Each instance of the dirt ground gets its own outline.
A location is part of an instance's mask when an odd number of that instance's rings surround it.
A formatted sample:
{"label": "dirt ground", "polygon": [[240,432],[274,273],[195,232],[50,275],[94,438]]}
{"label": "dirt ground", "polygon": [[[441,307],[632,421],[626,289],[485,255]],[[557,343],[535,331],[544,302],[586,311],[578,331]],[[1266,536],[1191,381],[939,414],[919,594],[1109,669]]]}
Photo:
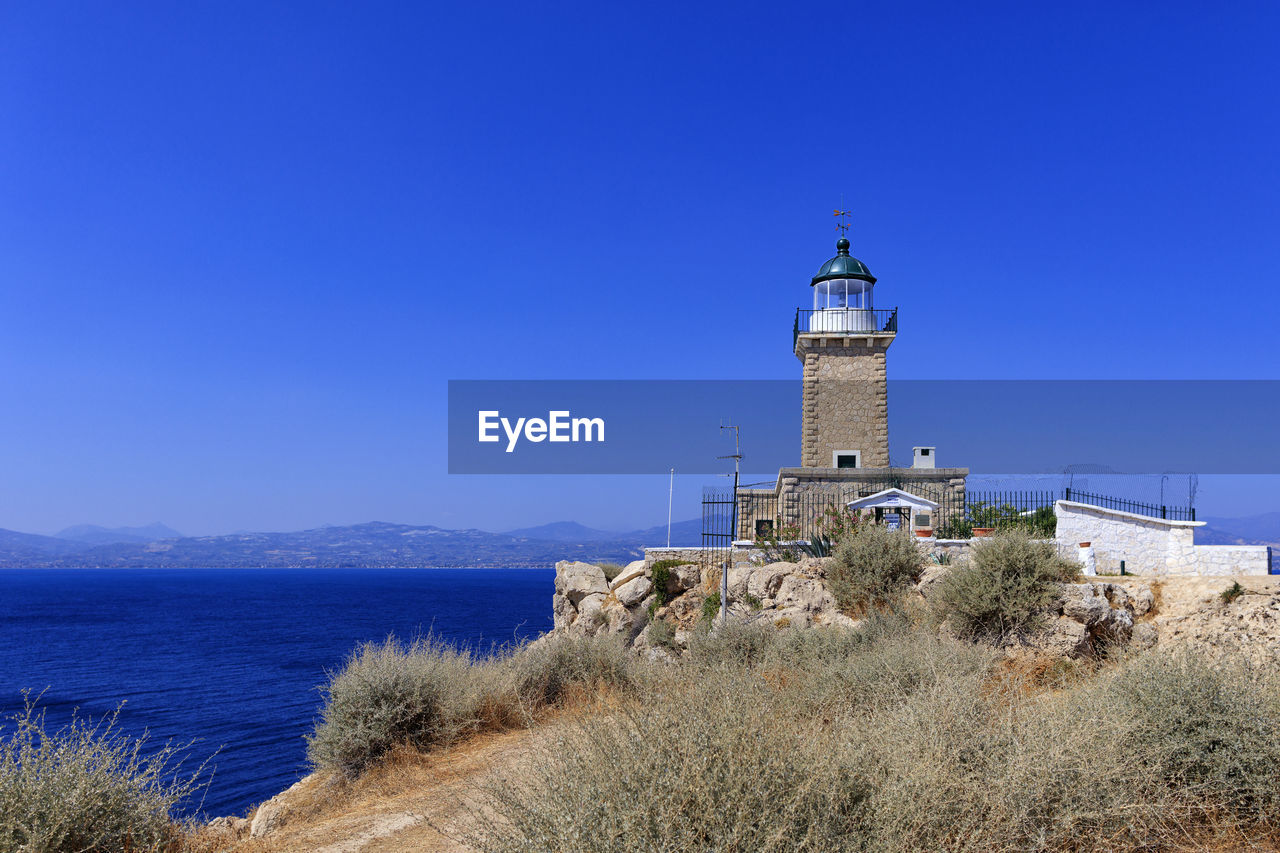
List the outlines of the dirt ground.
{"label": "dirt ground", "polygon": [[207,850],[234,853],[441,853],[468,850],[456,838],[476,806],[475,793],[489,774],[517,769],[528,754],[532,736],[528,730],[517,730],[478,737],[453,748],[429,755],[402,754],[350,785],[317,774],[307,778],[289,797],[288,814],[283,825],[264,838],[251,839],[206,832]]}

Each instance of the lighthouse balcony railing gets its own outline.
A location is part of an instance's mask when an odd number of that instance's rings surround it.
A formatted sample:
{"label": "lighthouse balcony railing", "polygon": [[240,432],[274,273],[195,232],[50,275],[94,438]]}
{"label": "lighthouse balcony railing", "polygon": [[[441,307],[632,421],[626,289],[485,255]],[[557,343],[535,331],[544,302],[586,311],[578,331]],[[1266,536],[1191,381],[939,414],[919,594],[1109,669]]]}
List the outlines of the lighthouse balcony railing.
{"label": "lighthouse balcony railing", "polygon": [[846,335],[872,335],[897,334],[897,309],[833,308],[807,309],[797,309],[794,330],[793,347],[800,335],[813,334]]}

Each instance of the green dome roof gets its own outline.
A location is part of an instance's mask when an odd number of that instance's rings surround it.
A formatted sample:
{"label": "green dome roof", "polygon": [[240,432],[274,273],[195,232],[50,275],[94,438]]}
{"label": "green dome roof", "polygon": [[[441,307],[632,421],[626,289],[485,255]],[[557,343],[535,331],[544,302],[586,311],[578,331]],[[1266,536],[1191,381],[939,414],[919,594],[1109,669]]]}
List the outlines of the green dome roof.
{"label": "green dome roof", "polygon": [[811,282],[811,286],[826,280],[852,278],[861,279],[874,284],[876,279],[864,264],[849,254],[849,241],[842,237],[837,241],[837,255],[825,262]]}

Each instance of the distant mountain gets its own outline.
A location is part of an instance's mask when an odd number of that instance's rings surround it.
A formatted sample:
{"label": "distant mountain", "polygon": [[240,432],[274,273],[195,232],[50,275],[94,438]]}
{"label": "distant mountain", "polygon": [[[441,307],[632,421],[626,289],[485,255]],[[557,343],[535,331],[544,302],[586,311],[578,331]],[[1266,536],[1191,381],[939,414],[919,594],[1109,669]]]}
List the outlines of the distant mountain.
{"label": "distant mountain", "polygon": [[[702,519],[692,519],[691,520],[674,522],[671,527],[671,547],[693,547],[702,545]],[[633,538],[644,542],[650,547],[665,546],[667,541],[667,526],[665,524],[627,534],[628,538]]]}
{"label": "distant mountain", "polygon": [[37,560],[69,554],[84,549],[82,545],[64,539],[0,529],[0,560],[7,558],[22,560]]}
{"label": "distant mountain", "polygon": [[576,522],[563,521],[544,524],[539,526],[506,531],[505,535],[518,538],[529,538],[560,542],[588,542],[614,540],[627,537],[623,534],[590,528]]}
{"label": "distant mountain", "polygon": [[[616,542],[637,543],[648,547],[665,546],[667,539],[667,528],[665,524],[649,528],[624,532],[610,532],[587,527],[573,521],[561,521],[528,528],[507,531],[505,535],[562,542]],[[701,545],[702,523],[700,519],[673,522],[671,529],[671,543],[673,547],[687,547]]]}
{"label": "distant mountain", "polygon": [[56,538],[96,545],[122,543],[142,543],[183,537],[181,533],[157,522],[144,526],[107,528],[97,525],[85,524],[69,527],[55,534]]}
{"label": "distant mountain", "polygon": [[288,533],[248,533],[206,537],[180,537],[147,542],[118,542],[98,545],[0,530],[0,567],[443,567],[549,567],[562,559],[627,562],[643,556],[643,546],[665,544],[665,526],[662,539],[619,538],[601,541],[558,541],[475,530],[449,530],[436,527],[375,522],[346,526],[332,526]]}
{"label": "distant mountain", "polygon": [[1271,544],[1280,546],[1280,512],[1271,512],[1252,516],[1230,518],[1222,517],[1205,517],[1200,520],[1207,521],[1207,526],[1198,530],[1196,535],[1197,541],[1206,544]]}

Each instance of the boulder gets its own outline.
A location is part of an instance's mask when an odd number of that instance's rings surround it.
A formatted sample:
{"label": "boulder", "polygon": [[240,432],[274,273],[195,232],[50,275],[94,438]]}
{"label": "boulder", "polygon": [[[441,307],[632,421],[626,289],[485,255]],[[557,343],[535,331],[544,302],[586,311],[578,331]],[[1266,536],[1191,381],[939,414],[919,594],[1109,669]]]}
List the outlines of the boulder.
{"label": "boulder", "polygon": [[1098,624],[1095,629],[1095,634],[1103,639],[1115,642],[1127,642],[1132,635],[1134,624],[1133,614],[1130,610],[1122,608],[1114,608],[1108,612],[1107,617]]}
{"label": "boulder", "polygon": [[555,592],[568,598],[571,604],[580,609],[582,600],[591,594],[608,594],[609,586],[602,569],[598,566],[578,561],[561,561],[556,564]]}
{"label": "boulder", "polygon": [[643,601],[652,591],[653,585],[650,578],[641,574],[632,578],[614,589],[613,593],[619,603],[626,608],[631,608]]}
{"label": "boulder", "polygon": [[622,634],[629,642],[645,625],[644,612],[628,610],[618,602],[614,601],[606,605],[602,611],[605,621],[602,629],[612,634]]}
{"label": "boulder", "polygon": [[1154,608],[1154,596],[1153,592],[1150,588],[1144,587],[1136,592],[1133,597],[1133,603],[1134,615],[1138,617],[1144,616]]}
{"label": "boulder", "polygon": [[667,592],[671,594],[677,595],[697,587],[701,581],[701,571],[698,565],[690,563],[672,567],[669,573]]}
{"label": "boulder", "polygon": [[590,636],[594,634],[603,623],[607,620],[607,616],[601,611],[605,598],[605,593],[593,593],[583,598],[577,607],[577,615],[570,627],[576,632]]}
{"label": "boulder", "polygon": [[932,565],[926,567],[921,574],[916,586],[917,590],[925,599],[929,599],[931,595],[936,589],[938,585],[947,575],[950,570],[950,566]]}
{"label": "boulder", "polygon": [[1063,584],[1061,588],[1060,601],[1062,614],[1088,627],[1097,625],[1105,620],[1111,611],[1111,605],[1097,585],[1087,584]]}
{"label": "boulder", "polygon": [[1148,623],[1142,623],[1134,626],[1131,635],[1130,643],[1135,649],[1140,651],[1152,648],[1158,643],[1158,636],[1157,629],[1152,625]]}
{"label": "boulder", "polygon": [[312,777],[308,776],[299,781],[283,792],[262,803],[255,812],[249,826],[249,834],[251,838],[261,838],[283,827],[289,821],[292,805],[291,800],[298,794],[299,790]]}
{"label": "boulder", "polygon": [[1102,593],[1108,601],[1113,609],[1127,609],[1131,611],[1134,609],[1134,602],[1127,589],[1122,585],[1111,583],[1106,583],[1101,585],[1102,589]]}
{"label": "boulder", "polygon": [[752,570],[747,579],[745,589],[746,593],[763,602],[768,599],[775,598],[784,578],[796,571],[798,566],[792,563],[780,562],[766,565]]}
{"label": "boulder", "polygon": [[553,597],[553,626],[555,630],[567,629],[572,622],[576,614],[574,607],[566,596],[556,593]]}
{"label": "boulder", "polygon": [[643,560],[637,560],[627,565],[609,584],[611,590],[615,590],[619,587],[629,582],[637,577],[644,576],[646,572]]}
{"label": "boulder", "polygon": [[801,558],[796,565],[797,569],[802,572],[818,576],[825,576],[827,568],[833,561],[833,557],[811,557],[807,556]]}
{"label": "boulder", "polygon": [[214,833],[235,839],[239,838],[247,834],[250,829],[250,821],[245,818],[227,816],[211,819],[206,826]]}
{"label": "boulder", "polygon": [[775,598],[779,611],[792,610],[801,610],[811,614],[824,613],[837,610],[835,598],[820,580],[793,575],[788,575],[782,579]]}
{"label": "boulder", "polygon": [[757,570],[757,567],[751,566],[736,565],[728,571],[728,593],[731,600],[741,600],[746,594],[748,582],[753,572]]}
{"label": "boulder", "polygon": [[1059,616],[1038,632],[1018,638],[1019,644],[1042,654],[1056,657],[1077,658],[1089,653],[1092,649],[1088,630],[1083,623],[1068,616]]}

